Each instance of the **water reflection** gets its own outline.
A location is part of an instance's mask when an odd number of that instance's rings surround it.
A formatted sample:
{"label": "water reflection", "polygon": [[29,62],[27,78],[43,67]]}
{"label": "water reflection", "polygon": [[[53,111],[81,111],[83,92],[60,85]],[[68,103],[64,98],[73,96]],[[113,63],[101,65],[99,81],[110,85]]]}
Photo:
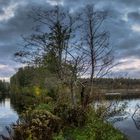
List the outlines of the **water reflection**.
{"label": "water reflection", "polygon": [[7,132],[5,127],[10,125],[12,123],[17,121],[18,117],[18,116],[17,112],[13,109],[11,105],[10,100],[11,99],[7,98],[5,99],[0,102],[0,135],[3,134],[3,135],[7,135]]}
{"label": "water reflection", "polygon": [[[127,104],[127,105],[124,110],[124,112],[123,114],[119,114],[114,117],[110,118],[110,122],[113,122],[113,125],[125,134],[131,140],[140,140],[140,108],[138,108],[138,104],[140,107],[140,99],[133,99],[129,100],[124,100],[117,102],[119,101],[111,101],[112,103],[112,107],[118,107],[120,104],[120,106],[123,104]],[[6,136],[7,134],[6,128],[5,127],[10,125],[11,123],[16,122],[18,118],[18,114],[17,113],[12,106],[9,98],[5,98],[7,99],[0,100],[0,136],[1,134]],[[109,100],[109,102],[105,102],[106,105],[110,105]],[[98,106],[98,101],[96,104],[97,108]],[[133,115],[135,111],[136,111],[135,115]]]}
{"label": "water reflection", "polygon": [[[109,118],[105,119],[113,124],[113,125],[127,136],[129,140],[140,140],[140,99],[134,99],[116,100],[112,99],[114,100],[108,100],[101,102],[96,102],[95,107],[95,108],[99,108],[100,106],[100,105],[108,109],[107,112],[108,113],[107,116]],[[123,108],[123,110],[124,111],[116,112],[119,108]],[[112,114],[112,111],[113,113],[115,109],[116,110],[115,113]]]}
{"label": "water reflection", "polygon": [[[126,116],[125,116],[126,118],[121,121],[116,121],[114,124],[114,126],[120,130],[131,140],[140,140],[140,128],[139,130],[140,126],[139,128],[140,122],[140,110],[137,110],[137,111],[136,110],[137,108],[138,103],[140,106],[140,99],[133,99],[131,100],[126,100],[120,101],[121,103],[126,102],[127,102],[127,106],[124,111],[126,112]],[[135,111],[136,111],[136,114],[134,116]]]}

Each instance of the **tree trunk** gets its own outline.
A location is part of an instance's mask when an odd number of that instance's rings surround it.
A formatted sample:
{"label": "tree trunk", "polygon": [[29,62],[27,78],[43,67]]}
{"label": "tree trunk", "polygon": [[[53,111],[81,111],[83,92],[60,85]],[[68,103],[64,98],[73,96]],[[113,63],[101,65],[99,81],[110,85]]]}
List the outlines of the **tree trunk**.
{"label": "tree trunk", "polygon": [[71,83],[71,102],[74,107],[76,104],[75,96],[73,83]]}

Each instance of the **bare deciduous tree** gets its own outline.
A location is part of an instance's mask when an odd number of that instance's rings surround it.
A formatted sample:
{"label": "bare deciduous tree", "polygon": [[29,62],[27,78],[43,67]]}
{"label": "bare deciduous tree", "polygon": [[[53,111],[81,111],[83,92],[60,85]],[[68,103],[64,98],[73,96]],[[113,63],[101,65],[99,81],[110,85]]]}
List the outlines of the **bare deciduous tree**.
{"label": "bare deciduous tree", "polygon": [[[73,14],[66,10],[61,7],[56,6],[49,9],[33,9],[31,16],[35,22],[40,23],[36,27],[34,32],[28,37],[23,37],[25,43],[22,50],[16,53],[15,54],[16,58],[23,63],[27,63],[31,65],[40,66],[44,66],[57,76],[58,80],[59,80],[63,83],[67,83],[70,87],[71,93],[72,104],[75,104],[75,92],[74,88],[79,82],[84,88],[84,84],[80,82],[79,78],[83,75],[87,75],[87,71],[90,71],[90,79],[91,87],[90,94],[94,93],[93,92],[93,86],[94,78],[98,77],[102,77],[108,73],[112,67],[112,63],[113,59],[112,55],[112,49],[109,45],[109,33],[103,30],[102,25],[107,16],[107,12],[94,11],[93,6],[87,6],[84,12],[79,12],[79,14],[75,13]],[[83,98],[83,89],[81,93],[81,98]],[[81,29],[84,31],[80,34]],[[85,98],[85,102],[89,102],[86,100]]]}
{"label": "bare deciduous tree", "polygon": [[90,73],[90,83],[91,87],[90,94],[94,93],[93,92],[93,87],[94,79],[98,77],[102,77],[109,73],[112,67],[113,67],[112,62],[113,62],[112,49],[109,44],[109,32],[105,31],[102,25],[105,20],[107,16],[107,12],[103,11],[104,12],[99,11],[95,11],[93,5],[88,5],[85,9],[83,19],[84,24],[83,25],[83,37],[84,43],[83,50],[87,55],[89,63],[88,63],[87,67],[89,67]]}
{"label": "bare deciduous tree", "polygon": [[79,14],[73,15],[67,10],[57,6],[55,7],[50,8],[52,9],[33,9],[32,13],[30,16],[33,20],[39,24],[35,28],[34,33],[27,37],[23,37],[24,41],[25,45],[24,43],[23,49],[18,52],[15,53],[16,59],[21,62],[26,64],[33,65],[36,67],[44,66],[57,76],[59,80],[63,83],[67,83],[68,80],[70,86],[72,98],[72,103],[74,104],[74,89],[75,82],[77,79],[77,75],[79,71],[79,62],[80,64],[83,56],[79,56],[78,57],[76,53],[72,54],[77,50],[74,49],[76,44],[77,40],[75,40],[76,32],[80,25],[78,24],[79,18]]}

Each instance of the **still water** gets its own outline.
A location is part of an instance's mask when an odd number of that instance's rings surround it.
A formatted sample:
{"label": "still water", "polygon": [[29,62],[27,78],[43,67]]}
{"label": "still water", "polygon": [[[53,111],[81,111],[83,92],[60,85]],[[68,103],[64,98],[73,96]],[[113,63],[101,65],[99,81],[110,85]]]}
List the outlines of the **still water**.
{"label": "still water", "polygon": [[[121,120],[120,121],[116,121],[113,125],[127,136],[129,140],[140,140],[140,108],[139,110],[137,106],[139,105],[139,106],[140,107],[140,103],[140,99],[133,99],[129,100],[123,100],[119,102],[119,104],[126,103],[127,103],[127,105],[124,111],[125,111],[124,115],[119,116],[115,116],[114,118],[111,119],[117,118]],[[12,106],[10,100],[10,98],[7,98],[1,101],[0,102],[0,134],[8,136],[7,131],[5,127],[10,125],[12,123],[16,122],[18,119],[18,115],[17,113]],[[137,110],[134,117],[132,117],[136,109],[137,109]],[[125,118],[122,120],[120,119]]]}
{"label": "still water", "polygon": [[18,115],[16,111],[14,110],[12,106],[9,98],[7,98],[3,100],[0,102],[0,136],[1,134],[6,136],[8,135],[7,133],[6,126],[8,126],[12,123],[16,122],[18,119]]}
{"label": "still water", "polygon": [[[126,112],[124,116],[122,117],[126,118],[121,121],[116,121],[118,122],[114,123],[114,126],[120,130],[127,136],[129,140],[140,140],[140,107],[139,109],[140,105],[140,99],[132,99],[130,100],[124,100],[119,102],[123,103],[125,102],[127,103],[127,107],[125,108],[125,112]],[[135,115],[133,117],[133,115],[135,111]],[[139,108],[138,106],[139,104]]]}

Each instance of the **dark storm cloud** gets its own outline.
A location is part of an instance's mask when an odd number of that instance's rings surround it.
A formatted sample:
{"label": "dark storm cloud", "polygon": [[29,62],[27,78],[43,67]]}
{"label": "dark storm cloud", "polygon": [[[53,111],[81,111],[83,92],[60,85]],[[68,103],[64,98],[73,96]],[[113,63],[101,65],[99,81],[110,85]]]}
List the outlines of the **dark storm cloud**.
{"label": "dark storm cloud", "polygon": [[126,6],[127,6],[129,7],[127,8],[132,7],[134,8],[139,7],[140,3],[140,1],[138,0],[132,1],[134,0],[121,0],[117,1],[121,4],[121,3],[125,5]]}
{"label": "dark storm cloud", "polygon": [[[140,12],[139,8],[140,4],[140,0],[134,0],[136,1],[128,0],[119,0],[115,1],[109,0],[29,0],[21,0],[23,1],[17,0],[0,0],[0,17],[6,13],[4,13],[4,9],[14,4],[18,4],[8,14],[11,14],[12,11],[13,12],[13,16],[7,18],[7,20],[0,20],[0,64],[7,65],[9,69],[9,73],[8,75],[8,70],[4,73],[0,68],[0,77],[4,77],[8,76],[12,74],[15,68],[17,68],[18,64],[13,61],[13,53],[17,51],[17,50],[22,46],[18,45],[21,41],[21,35],[25,35],[30,34],[35,23],[27,16],[30,12],[32,7],[37,7],[39,6],[44,8],[48,7],[57,3],[62,5],[67,8],[70,8],[73,12],[86,5],[87,4],[94,4],[96,9],[101,10],[107,10],[108,12],[108,17],[104,24],[104,28],[110,32],[110,45],[114,48],[116,61],[119,61],[123,59],[130,58],[135,58],[140,59],[140,54],[139,56],[140,48],[140,33],[139,31],[137,32],[132,29],[132,26],[136,24],[140,24]],[[9,15],[4,15],[7,16]]]}
{"label": "dark storm cloud", "polygon": [[35,24],[35,22],[28,16],[31,11],[31,10],[33,7],[34,6],[39,6],[32,3],[28,3],[24,5],[19,5],[14,12],[14,17],[11,18],[6,21],[0,21],[0,53],[0,57],[7,56],[12,56],[17,49],[18,48],[20,47],[20,42],[22,39],[21,35],[25,35],[25,36],[31,32],[33,27]]}
{"label": "dark storm cloud", "polygon": [[138,11],[134,11],[129,13],[128,14],[128,18],[134,22],[140,22],[140,12]]}
{"label": "dark storm cloud", "polygon": [[11,0],[0,0],[0,6],[1,8],[7,6],[8,5],[13,1]]}
{"label": "dark storm cloud", "polygon": [[[9,17],[9,19],[5,20],[0,20],[0,64],[8,65],[9,66],[14,69],[15,66],[16,68],[16,64],[13,60],[13,55],[16,51],[20,49],[22,41],[21,35],[23,35],[25,36],[31,33],[32,29],[35,24],[35,22],[28,16],[31,12],[32,8],[41,7],[46,7],[50,5],[46,3],[45,0],[40,0],[38,3],[38,0],[31,0],[29,1],[25,0],[19,1],[21,0],[0,0],[0,19],[4,14],[3,9],[5,9],[15,4],[17,4],[17,7],[12,11],[8,11],[11,12],[9,13],[10,15],[13,11],[14,16],[13,17]],[[0,72],[0,78],[1,76],[1,70]],[[7,16],[6,14],[5,16]]]}
{"label": "dark storm cloud", "polygon": [[[82,0],[76,0],[78,1],[73,0],[69,1],[70,0],[63,0],[65,6],[68,6],[72,8],[75,7],[79,10],[78,8],[81,7],[85,6],[87,4],[91,4],[96,5],[94,6],[100,10],[104,10],[108,12],[108,17],[104,24],[105,28],[105,29],[109,31],[111,36],[110,37],[110,41],[112,46],[115,47],[115,50],[122,49],[124,49],[129,48],[130,44],[129,45],[131,39],[132,33],[133,35],[133,43],[135,43],[133,46],[135,46],[135,44],[139,44],[139,42],[136,38],[135,40],[135,36],[138,36],[134,33],[133,33],[131,28],[132,24],[127,21],[126,22],[127,15],[129,11],[128,9],[130,9],[130,11],[133,9],[129,2],[125,1],[122,2],[121,0],[117,1],[107,0],[86,0],[88,1]],[[124,7],[127,5],[129,5],[128,7]],[[133,1],[133,6],[135,5]],[[136,1],[136,3],[138,2],[140,1]],[[126,44],[126,45],[123,44],[127,43]],[[127,44],[128,41],[128,46]],[[136,42],[135,41],[136,39]]]}
{"label": "dark storm cloud", "polygon": [[5,8],[9,6],[10,4],[14,3],[14,0],[0,0],[0,14],[4,14],[4,12]]}

